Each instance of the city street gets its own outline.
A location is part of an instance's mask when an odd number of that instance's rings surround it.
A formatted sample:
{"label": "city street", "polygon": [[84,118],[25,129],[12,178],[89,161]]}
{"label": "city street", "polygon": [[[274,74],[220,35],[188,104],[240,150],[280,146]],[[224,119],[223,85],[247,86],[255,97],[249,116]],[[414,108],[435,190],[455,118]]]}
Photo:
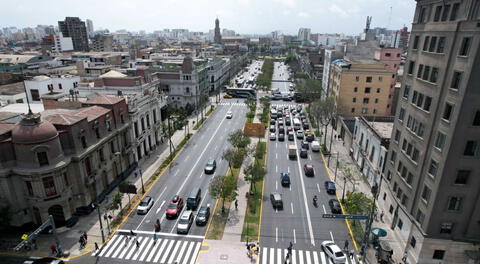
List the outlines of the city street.
{"label": "city street", "polygon": [[[300,158],[299,153],[300,145],[302,140],[294,137],[294,141],[270,141],[268,145],[268,164],[264,190],[263,208],[260,245],[262,249],[260,256],[260,263],[283,263],[290,243],[293,242],[292,263],[328,263],[319,245],[326,240],[332,240],[343,250],[345,240],[349,240],[350,249],[354,246],[350,240],[347,227],[344,220],[327,219],[321,218],[324,213],[331,213],[328,201],[337,197],[326,193],[324,183],[328,178],[319,152],[308,151],[308,158]],[[288,72],[286,66],[275,63],[274,80],[288,80]],[[273,209],[269,196],[273,191],[282,194],[283,210]],[[288,82],[272,82],[272,89],[278,89],[283,94],[288,93]],[[291,183],[289,187],[281,187],[280,172],[289,172]],[[297,146],[297,160],[288,159],[288,147],[291,143]],[[306,177],[303,168],[305,164],[313,165],[315,173],[314,177]],[[289,107],[297,104],[288,102],[272,101],[272,105],[278,108]],[[315,194],[318,198],[318,207],[314,207],[312,201]]]}

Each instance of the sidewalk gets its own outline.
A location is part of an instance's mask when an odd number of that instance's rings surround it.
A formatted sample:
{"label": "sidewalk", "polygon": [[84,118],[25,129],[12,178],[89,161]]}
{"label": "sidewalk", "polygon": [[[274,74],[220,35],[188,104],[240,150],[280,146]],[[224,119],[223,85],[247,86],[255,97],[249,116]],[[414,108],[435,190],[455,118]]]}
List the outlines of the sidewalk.
{"label": "sidewalk", "polygon": [[[102,223],[105,240],[107,243],[110,236],[115,230],[112,230],[107,223],[116,218],[120,210],[108,211],[108,215],[112,217],[104,218],[106,207],[118,191],[118,186],[108,194],[100,205],[100,216],[96,209],[86,216],[81,216],[75,226],[71,228],[62,227],[57,229],[57,233],[61,248],[68,258],[73,258],[85,255],[95,249],[95,242],[101,248],[103,243],[99,217],[102,216]],[[137,191],[141,193],[142,187],[142,183],[141,176],[145,185],[155,173],[163,161],[167,159],[169,155],[169,148],[168,141],[166,141],[159,145],[140,161],[138,165],[138,170],[135,170],[124,180],[133,183],[137,187]],[[31,256],[52,256],[50,246],[55,243],[53,235],[40,235],[37,241],[37,250],[28,251],[27,254]],[[172,136],[172,143],[176,148],[185,137],[185,130],[176,130]],[[85,248],[80,249],[79,238],[83,233],[87,233],[88,242]],[[188,117],[189,127],[189,133],[194,134],[199,130],[193,130],[193,121],[197,122],[197,116]],[[126,193],[122,199],[122,205],[124,209],[129,203],[129,197]],[[211,97],[210,103],[214,104],[215,98]],[[205,112],[208,111],[210,106],[207,106]]]}
{"label": "sidewalk", "polygon": [[[339,137],[335,140],[336,131],[334,131],[334,135],[332,143],[332,148],[331,153],[338,153],[338,160],[339,164],[348,165],[352,170],[353,174],[355,177],[355,192],[361,192],[365,194],[370,198],[372,198],[371,187],[362,175],[360,170],[353,160],[349,155],[349,150],[343,145],[343,141]],[[402,263],[401,258],[403,253],[403,249],[398,241],[400,240],[395,231],[390,228],[391,218],[388,212],[388,208],[381,208],[377,202],[378,217],[382,211],[385,212],[382,223],[379,216],[373,223],[372,228],[381,228],[387,231],[387,236],[379,240],[389,241],[388,242],[394,252],[393,257],[394,263]],[[336,182],[337,192],[340,193],[343,191],[344,185],[342,170],[338,169]],[[367,263],[377,263],[374,247],[370,245],[367,251]],[[330,161],[330,166],[329,166],[332,176],[334,175],[336,163],[336,155],[332,154]],[[328,127],[327,147],[330,143],[330,138],[331,126]],[[346,191],[352,191],[352,184],[347,181]],[[361,245],[359,245],[359,250],[360,250]],[[325,158],[325,159],[327,163],[327,158]]]}

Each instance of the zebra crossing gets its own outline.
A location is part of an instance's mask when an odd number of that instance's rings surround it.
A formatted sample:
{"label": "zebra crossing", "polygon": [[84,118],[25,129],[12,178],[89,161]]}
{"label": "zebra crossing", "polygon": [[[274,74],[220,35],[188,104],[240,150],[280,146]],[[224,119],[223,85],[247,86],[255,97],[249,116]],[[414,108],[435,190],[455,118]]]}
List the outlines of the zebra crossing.
{"label": "zebra crossing", "polygon": [[[266,247],[261,249],[259,259],[259,264],[281,264],[285,263],[294,264],[334,264],[326,255],[323,251],[294,250],[292,250],[292,255],[287,261],[286,258],[288,251],[287,249],[275,248],[270,248]],[[348,258],[346,263],[352,264],[356,264],[356,260]]]}
{"label": "zebra crossing", "polygon": [[218,103],[218,105],[222,105],[231,106],[231,105],[236,106],[246,106],[246,103],[238,103],[230,102],[232,103],[228,102],[220,102],[222,103]]}
{"label": "zebra crossing", "polygon": [[[155,240],[150,236],[137,236],[133,238],[127,235],[115,235],[102,249],[92,254],[92,256],[143,262],[166,263],[190,264],[194,264],[201,245],[201,240],[167,239],[169,238],[160,237]],[[136,241],[139,243],[138,248]]]}

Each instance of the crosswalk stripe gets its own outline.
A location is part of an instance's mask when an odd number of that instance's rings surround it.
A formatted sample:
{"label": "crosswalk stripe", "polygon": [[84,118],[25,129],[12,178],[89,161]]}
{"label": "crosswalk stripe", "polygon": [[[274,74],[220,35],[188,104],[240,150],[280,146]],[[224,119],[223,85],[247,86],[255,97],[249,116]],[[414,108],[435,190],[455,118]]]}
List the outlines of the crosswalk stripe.
{"label": "crosswalk stripe", "polygon": [[121,238],[119,236],[119,238],[115,240],[117,241],[112,242],[113,245],[111,246],[105,254],[104,256],[107,257],[109,257],[114,251],[118,243],[121,242]]}
{"label": "crosswalk stripe", "polygon": [[127,259],[127,260],[131,258],[134,252],[138,251],[138,250],[136,246],[136,242],[138,241],[138,242],[141,246],[141,243],[143,239],[143,237],[136,237],[136,241],[135,242],[135,238],[132,244],[134,244],[134,245],[130,250],[126,256],[125,259]]}
{"label": "crosswalk stripe", "polygon": [[274,264],[274,253],[275,253],[273,248],[270,248],[269,252],[270,250],[270,259],[272,264]]}
{"label": "crosswalk stripe", "polygon": [[201,244],[200,242],[196,242],[196,245],[191,258],[190,263],[191,264],[195,264],[198,252],[200,249]]}
{"label": "crosswalk stripe", "polygon": [[310,251],[305,251],[305,256],[307,264],[311,264]]}
{"label": "crosswalk stripe", "polygon": [[182,257],[187,245],[188,245],[188,241],[183,241],[183,244],[181,249],[176,259],[176,262],[179,263],[180,263]]}
{"label": "crosswalk stripe", "polygon": [[117,247],[116,251],[111,255],[112,258],[116,258],[119,253],[121,252],[122,248],[125,248],[121,246],[124,241],[124,238],[120,238],[121,243],[117,245],[119,246]]}
{"label": "crosswalk stripe", "polygon": [[296,264],[296,252],[297,254],[296,250],[292,250],[292,264]]}
{"label": "crosswalk stripe", "polygon": [[112,245],[114,242],[114,241],[118,239],[118,237],[119,236],[115,235],[112,240],[110,240],[100,253],[98,256],[102,257],[109,249]]}
{"label": "crosswalk stripe", "polygon": [[162,254],[163,250],[168,242],[170,240],[165,239],[160,248],[160,249],[156,255],[153,261],[153,262],[157,263]]}
{"label": "crosswalk stripe", "polygon": [[136,251],[134,255],[132,256],[132,260],[136,260],[140,255],[151,240],[154,240],[147,237],[145,237],[137,250]]}
{"label": "crosswalk stripe", "polygon": [[282,253],[280,248],[277,248],[277,264],[283,264],[281,263],[282,259]]}
{"label": "crosswalk stripe", "polygon": [[182,241],[177,241],[169,259],[167,263],[173,263],[173,261],[178,250],[181,245]]}
{"label": "crosswalk stripe", "polygon": [[166,260],[169,254],[168,254],[175,241],[176,240],[171,240],[171,241],[167,247],[166,251],[165,252],[165,253],[160,261],[161,263],[165,263]]}
{"label": "crosswalk stripe", "polygon": [[262,256],[262,263],[266,264],[267,260],[267,248],[262,248],[261,254]]}
{"label": "crosswalk stripe", "polygon": [[185,259],[184,257],[182,264],[187,264],[187,262],[192,251],[194,244],[194,243],[195,242],[191,241],[187,251],[185,255]]}
{"label": "crosswalk stripe", "polygon": [[320,255],[322,263],[326,263],[325,254],[324,252],[320,252]]}
{"label": "crosswalk stripe", "polygon": [[319,264],[319,261],[317,252],[313,251],[315,252],[313,252],[314,264]]}
{"label": "crosswalk stripe", "polygon": [[299,255],[299,262],[300,264],[304,264],[303,257],[303,251],[301,250],[298,251]]}
{"label": "crosswalk stripe", "polygon": [[157,249],[162,243],[162,239],[158,239],[157,243],[155,245],[152,250],[151,250],[149,255],[146,260],[147,262],[151,262],[150,261],[153,257]]}
{"label": "crosswalk stripe", "polygon": [[143,253],[140,258],[139,261],[143,261],[145,258],[150,249],[155,241],[154,239],[151,239],[149,243],[146,247],[144,251],[143,252]]}
{"label": "crosswalk stripe", "polygon": [[[134,240],[129,238],[129,239],[125,241],[129,241],[124,243],[126,243],[124,247],[124,250],[123,250],[118,258],[123,258],[124,255],[128,253],[131,247],[135,247],[134,242]],[[125,239],[127,239],[127,236],[125,236]]]}

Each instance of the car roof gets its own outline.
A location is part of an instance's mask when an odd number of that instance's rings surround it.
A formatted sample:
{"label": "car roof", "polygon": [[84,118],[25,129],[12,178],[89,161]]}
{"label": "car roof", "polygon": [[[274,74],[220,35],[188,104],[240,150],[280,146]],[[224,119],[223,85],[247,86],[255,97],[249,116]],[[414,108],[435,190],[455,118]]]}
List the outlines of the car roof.
{"label": "car roof", "polygon": [[192,211],[190,210],[186,210],[188,211],[184,211],[181,217],[181,219],[188,219],[192,213]]}
{"label": "car roof", "polygon": [[305,164],[305,167],[309,168],[313,168],[313,165],[309,164]]}
{"label": "car roof", "polygon": [[145,196],[142,200],[142,202],[147,202],[151,200],[153,198],[149,196]]}
{"label": "car roof", "polygon": [[274,199],[281,200],[281,194],[277,192],[274,192],[270,194],[273,195]]}

